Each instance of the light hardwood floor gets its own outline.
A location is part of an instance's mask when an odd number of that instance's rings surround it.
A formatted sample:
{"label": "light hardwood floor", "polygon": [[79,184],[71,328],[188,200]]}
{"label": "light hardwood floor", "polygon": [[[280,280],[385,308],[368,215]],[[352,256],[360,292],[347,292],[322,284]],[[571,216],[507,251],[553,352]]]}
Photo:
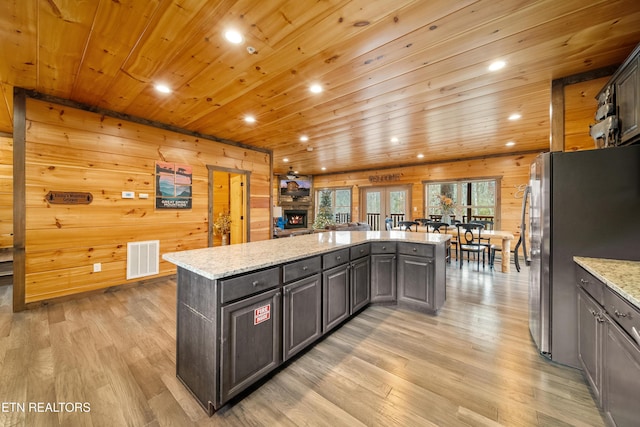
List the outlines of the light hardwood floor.
{"label": "light hardwood floor", "polygon": [[[580,371],[550,363],[537,354],[529,335],[527,321],[527,270],[506,274],[465,266],[459,270],[454,262],[447,270],[447,301],[438,316],[431,316],[393,307],[371,306],[274,375],[244,399],[209,418],[175,376],[176,283],[173,279],[75,300],[15,314],[11,313],[11,287],[0,287],[0,403],[4,403],[0,417],[1,426],[276,426],[434,426],[600,426],[604,425]],[[91,412],[30,412],[29,403],[88,402]],[[7,406],[12,402],[25,404],[25,411]]]}

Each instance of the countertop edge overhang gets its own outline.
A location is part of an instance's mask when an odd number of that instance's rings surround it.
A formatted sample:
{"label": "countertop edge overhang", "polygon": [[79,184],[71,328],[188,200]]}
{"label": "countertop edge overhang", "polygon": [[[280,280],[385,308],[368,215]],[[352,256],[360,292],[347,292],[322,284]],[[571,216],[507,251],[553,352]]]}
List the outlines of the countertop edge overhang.
{"label": "countertop edge overhang", "polygon": [[574,256],[574,261],[605,284],[640,310],[640,261],[621,260],[597,258],[580,257]]}
{"label": "countertop edge overhang", "polygon": [[446,234],[399,231],[330,231],[279,239],[274,239],[233,245],[203,248],[163,254],[162,258],[178,266],[212,280],[218,279],[286,263],[348,247],[369,242],[380,242],[391,241],[438,245],[443,245],[452,238]]}

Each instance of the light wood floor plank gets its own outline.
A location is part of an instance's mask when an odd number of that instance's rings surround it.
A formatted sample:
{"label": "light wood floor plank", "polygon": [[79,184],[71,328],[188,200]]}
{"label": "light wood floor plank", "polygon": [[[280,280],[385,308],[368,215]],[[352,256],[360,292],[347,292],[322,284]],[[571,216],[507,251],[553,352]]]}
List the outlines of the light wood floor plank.
{"label": "light wood floor plank", "polygon": [[0,425],[21,426],[41,425],[134,426],[358,426],[604,426],[603,421],[580,371],[550,363],[537,353],[528,332],[527,270],[505,274],[488,269],[458,268],[455,263],[447,268],[447,301],[438,315],[432,316],[391,306],[371,306],[275,373],[258,388],[210,418],[175,376],[176,284],[173,277],[142,285],[53,304],[16,314],[11,313],[11,286],[0,286],[0,401],[9,402],[76,400],[90,402],[91,413],[49,414],[16,411],[0,413]]}

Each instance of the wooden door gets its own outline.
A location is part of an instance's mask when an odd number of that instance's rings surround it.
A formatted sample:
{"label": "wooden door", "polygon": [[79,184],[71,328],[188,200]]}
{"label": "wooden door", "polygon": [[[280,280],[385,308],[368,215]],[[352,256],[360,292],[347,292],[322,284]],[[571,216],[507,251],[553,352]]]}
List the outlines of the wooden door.
{"label": "wooden door", "polygon": [[246,241],[245,234],[245,193],[245,175],[231,173],[230,176],[230,194],[229,192],[230,211],[232,222],[231,221],[230,244],[244,243]]}

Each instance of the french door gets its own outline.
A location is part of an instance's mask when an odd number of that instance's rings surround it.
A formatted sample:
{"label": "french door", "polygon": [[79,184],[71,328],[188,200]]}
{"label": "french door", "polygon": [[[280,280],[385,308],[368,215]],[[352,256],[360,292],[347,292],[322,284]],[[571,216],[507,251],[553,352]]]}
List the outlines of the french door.
{"label": "french door", "polygon": [[372,230],[385,230],[385,218],[391,218],[394,228],[399,221],[409,220],[411,216],[410,212],[411,200],[410,202],[411,190],[411,186],[386,186],[384,187],[379,187],[361,188],[362,199],[360,204],[363,208],[366,221],[371,227]]}

